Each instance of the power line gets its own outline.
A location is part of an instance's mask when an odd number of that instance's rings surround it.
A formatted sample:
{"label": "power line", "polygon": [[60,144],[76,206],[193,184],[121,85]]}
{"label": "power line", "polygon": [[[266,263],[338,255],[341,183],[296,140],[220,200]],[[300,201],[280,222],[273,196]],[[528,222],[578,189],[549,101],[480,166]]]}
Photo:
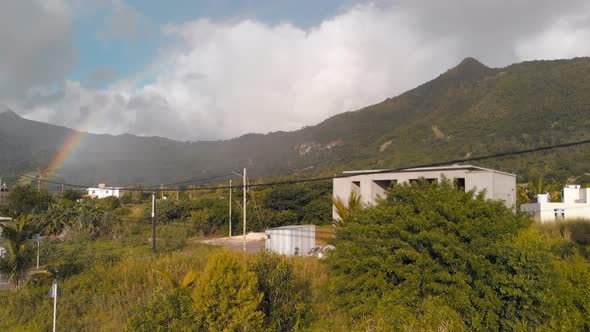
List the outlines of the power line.
{"label": "power line", "polygon": [[[180,190],[180,188],[176,188],[160,189],[154,187],[164,186],[168,186],[186,184],[194,182],[211,180],[225,177],[234,175],[231,173],[226,174],[208,177],[196,178],[189,179],[181,182],[171,183],[159,185],[148,186],[144,188],[128,188],[125,190],[135,189],[138,191],[159,191]],[[72,187],[86,189],[92,187],[92,185],[86,185],[74,184],[43,179],[39,177],[35,177],[24,174],[19,176],[22,177],[46,183]]]}
{"label": "power line", "polygon": [[[590,139],[578,141],[527,149],[504,152],[476,157],[465,158],[433,163],[414,165],[390,169],[362,172],[366,175],[386,173],[406,170],[416,168],[422,168],[443,166],[447,165],[471,162],[497,158],[520,155],[562,148],[578,146],[590,143]],[[294,184],[310,182],[314,182],[348,177],[351,175],[345,174],[337,175],[293,180],[275,181],[266,183],[250,184],[246,186],[251,187],[263,187],[279,185]],[[21,176],[43,182],[72,187],[83,188],[88,188],[93,186],[75,184],[46,180],[25,175]],[[243,188],[242,184],[232,186],[214,186],[185,189],[187,191],[194,191]],[[166,189],[156,188],[120,188],[121,191],[142,191],[157,192],[175,190],[179,190],[179,188],[170,188]],[[220,176],[217,177],[228,176],[226,175]]]}
{"label": "power line", "polygon": [[[226,177],[234,175],[232,174],[234,173],[230,173],[226,174],[208,177],[195,178],[191,178],[187,180],[172,183],[162,184],[164,186],[175,186],[197,182],[207,181]],[[160,185],[155,185],[146,187],[147,188],[162,186]]]}
{"label": "power line", "polygon": [[82,188],[86,189],[92,186],[90,186],[75,184],[65,183],[54,181],[43,179],[39,177],[34,177],[22,174],[21,177],[27,178],[29,179],[36,180],[41,182],[54,184],[58,185],[62,185],[71,187]]}

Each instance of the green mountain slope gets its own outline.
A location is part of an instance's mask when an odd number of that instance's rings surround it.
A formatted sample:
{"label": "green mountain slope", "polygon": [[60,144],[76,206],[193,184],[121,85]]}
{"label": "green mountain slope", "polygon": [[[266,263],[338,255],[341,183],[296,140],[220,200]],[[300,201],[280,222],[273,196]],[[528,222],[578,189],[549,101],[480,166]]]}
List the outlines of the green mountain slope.
{"label": "green mountain slope", "polygon": [[[579,58],[568,60],[523,62],[503,68],[489,68],[472,58],[468,58],[433,80],[403,94],[357,111],[336,115],[317,125],[292,132],[276,132],[265,135],[251,134],[225,141],[203,142],[181,142],[155,137],[120,136],[83,134],[79,144],[57,173],[56,178],[74,182],[93,183],[101,181],[119,184],[152,184],[172,182],[192,177],[208,177],[247,167],[250,174],[257,176],[274,176],[298,173],[329,173],[350,168],[380,168],[412,165],[417,163],[434,162],[590,138],[590,58]],[[22,119],[12,112],[0,113],[0,175],[9,176],[46,167],[58,148],[70,133],[70,129]],[[486,161],[477,164],[497,168],[526,176],[531,167],[544,168],[548,176],[563,180],[589,172],[590,146]]]}

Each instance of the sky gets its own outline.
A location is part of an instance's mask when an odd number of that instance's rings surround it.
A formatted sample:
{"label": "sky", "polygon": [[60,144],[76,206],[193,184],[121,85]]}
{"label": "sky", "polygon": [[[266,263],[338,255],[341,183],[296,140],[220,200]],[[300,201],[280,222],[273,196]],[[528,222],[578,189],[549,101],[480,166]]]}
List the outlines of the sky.
{"label": "sky", "polygon": [[438,76],[467,57],[473,57],[493,68],[529,60],[570,58],[590,55],[590,3],[586,0],[399,0],[395,1],[327,0],[70,0],[0,0],[0,110],[9,109],[26,118],[96,133],[160,136],[181,140],[208,140],[227,139],[245,134],[295,130],[318,123],[338,113],[355,110],[400,94]]}

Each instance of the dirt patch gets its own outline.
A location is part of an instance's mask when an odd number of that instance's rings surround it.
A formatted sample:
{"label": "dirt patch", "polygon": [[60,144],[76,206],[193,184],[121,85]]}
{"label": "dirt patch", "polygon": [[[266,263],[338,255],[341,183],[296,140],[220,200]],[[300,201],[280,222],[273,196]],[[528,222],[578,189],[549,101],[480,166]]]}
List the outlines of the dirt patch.
{"label": "dirt patch", "polygon": [[436,126],[432,126],[432,130],[436,137],[440,139],[445,138],[445,134]]}
{"label": "dirt patch", "polygon": [[[244,238],[241,234],[237,236],[216,238],[202,240],[198,241],[205,244],[214,245],[219,245],[224,246],[228,248],[232,251],[242,251],[244,244]],[[265,233],[257,233],[251,232],[246,235],[246,252],[257,252],[265,248]]]}
{"label": "dirt patch", "polygon": [[384,143],[380,146],[379,152],[383,152],[392,144],[392,140],[390,140]]}

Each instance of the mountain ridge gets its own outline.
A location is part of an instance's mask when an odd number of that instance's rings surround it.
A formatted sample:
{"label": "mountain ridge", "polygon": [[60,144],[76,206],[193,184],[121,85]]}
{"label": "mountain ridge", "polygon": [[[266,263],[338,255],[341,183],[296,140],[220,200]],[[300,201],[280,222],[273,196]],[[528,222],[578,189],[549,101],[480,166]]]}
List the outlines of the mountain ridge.
{"label": "mountain ridge", "polygon": [[[590,127],[590,97],[586,93],[590,88],[590,58],[577,58],[569,60],[530,61],[501,68],[490,68],[473,58],[468,58],[432,80],[392,98],[354,111],[337,114],[315,125],[289,132],[279,131],[263,134],[251,133],[221,141],[199,141],[183,142],[155,136],[81,134],[81,143],[55,175],[59,179],[86,183],[103,182],[126,184],[173,182],[193,177],[206,177],[247,167],[252,176],[270,176],[328,174],[349,168],[381,168],[407,166],[419,163],[462,158],[467,155],[479,155],[569,141],[587,137],[586,128]],[[14,176],[26,171],[44,169],[57,148],[72,129],[15,117],[11,110],[0,123],[0,138],[7,143],[0,146],[0,174]],[[583,175],[590,153],[590,149],[581,146],[565,156],[560,152],[551,152],[548,159],[540,155],[482,162],[482,166],[493,167],[525,176],[531,167],[545,168],[549,176],[560,178]]]}

